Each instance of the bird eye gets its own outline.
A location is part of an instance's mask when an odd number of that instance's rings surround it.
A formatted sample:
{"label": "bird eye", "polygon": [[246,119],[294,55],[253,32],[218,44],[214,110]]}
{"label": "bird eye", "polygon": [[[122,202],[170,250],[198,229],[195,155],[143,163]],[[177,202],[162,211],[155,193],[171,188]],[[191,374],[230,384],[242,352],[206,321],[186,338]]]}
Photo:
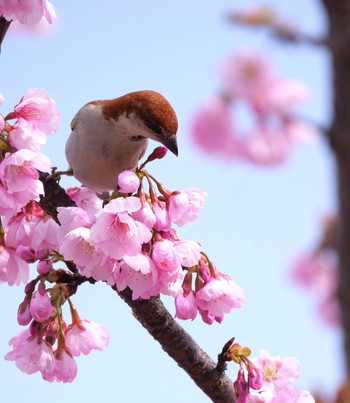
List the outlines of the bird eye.
{"label": "bird eye", "polygon": [[157,134],[161,135],[163,132],[162,127],[157,124],[153,123],[155,124],[151,124],[149,127],[149,129],[150,129]]}
{"label": "bird eye", "polygon": [[131,140],[129,141],[133,141],[136,142],[141,140],[144,139],[144,136],[140,135],[136,135],[134,136],[133,136],[129,138]]}

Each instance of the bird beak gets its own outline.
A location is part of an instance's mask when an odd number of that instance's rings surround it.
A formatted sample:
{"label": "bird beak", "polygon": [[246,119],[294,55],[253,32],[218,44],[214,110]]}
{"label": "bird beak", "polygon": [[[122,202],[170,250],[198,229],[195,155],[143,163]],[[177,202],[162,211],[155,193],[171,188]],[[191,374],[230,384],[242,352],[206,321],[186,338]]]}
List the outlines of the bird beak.
{"label": "bird beak", "polygon": [[177,142],[176,135],[168,136],[170,135],[166,136],[165,136],[158,140],[162,143],[162,144],[168,148],[174,155],[178,156],[178,147]]}

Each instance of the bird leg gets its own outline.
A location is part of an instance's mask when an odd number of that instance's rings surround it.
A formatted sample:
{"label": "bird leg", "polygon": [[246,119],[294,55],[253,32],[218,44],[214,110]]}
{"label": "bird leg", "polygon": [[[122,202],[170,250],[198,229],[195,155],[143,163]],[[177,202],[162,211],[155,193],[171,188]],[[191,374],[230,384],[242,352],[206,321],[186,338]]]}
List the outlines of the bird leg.
{"label": "bird leg", "polygon": [[51,170],[51,174],[48,176],[47,176],[46,180],[53,179],[57,181],[59,184],[62,175],[73,176],[73,171],[71,168],[67,170],[63,171],[57,171],[57,167],[52,167]]}

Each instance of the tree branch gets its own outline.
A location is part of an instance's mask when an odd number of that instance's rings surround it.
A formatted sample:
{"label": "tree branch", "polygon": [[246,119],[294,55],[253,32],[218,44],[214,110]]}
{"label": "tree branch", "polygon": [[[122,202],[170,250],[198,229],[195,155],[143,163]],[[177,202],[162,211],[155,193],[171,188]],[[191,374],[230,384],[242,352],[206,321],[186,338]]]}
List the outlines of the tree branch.
{"label": "tree branch", "polygon": [[246,26],[261,27],[266,28],[270,32],[272,36],[276,37],[279,39],[292,44],[301,44],[315,46],[329,46],[329,42],[327,37],[318,37],[306,34],[299,31],[292,26],[277,20],[272,20],[250,21],[246,19],[239,13],[230,13],[228,16],[228,20],[233,23]]}
{"label": "tree branch", "polygon": [[8,21],[3,17],[1,15],[0,20],[0,54],[1,52],[2,43],[6,35],[8,29],[11,23],[11,21]]}
{"label": "tree branch", "polygon": [[[120,293],[113,288],[124,301],[130,306],[133,311],[134,315],[142,325],[160,344],[163,348],[191,378],[202,391],[213,401],[219,403],[235,403],[235,395],[232,381],[224,374],[222,369],[216,368],[216,364],[198,345],[184,329],[180,326],[166,309],[161,301],[159,297],[153,298],[146,300],[141,299],[133,300],[131,290],[127,288]],[[52,178],[47,174],[40,174],[40,180],[43,182],[45,190],[45,196],[41,197],[40,206],[57,221],[57,208],[75,205],[62,187]]]}
{"label": "tree branch", "polygon": [[174,319],[164,306],[159,297],[146,300],[138,299],[132,301],[131,292],[128,288],[123,291],[118,293],[123,300],[131,307],[137,319],[142,325],[160,344],[165,352],[176,361],[179,366],[186,372],[202,391],[210,397],[215,402],[229,403],[234,402],[234,390],[232,381],[225,375],[220,370],[216,369],[216,364],[211,359],[198,345],[192,338]]}
{"label": "tree branch", "polygon": [[71,207],[76,206],[75,202],[72,200],[62,187],[58,184],[56,180],[47,173],[39,172],[39,178],[44,186],[45,196],[41,196],[39,203],[42,209],[49,215],[59,224],[57,216],[57,207]]}
{"label": "tree branch", "polygon": [[339,283],[338,294],[341,310],[344,338],[344,355],[348,372],[350,372],[350,258],[350,73],[350,4],[348,0],[323,0],[329,19],[329,36],[333,67],[334,100],[334,117],[329,134],[331,146],[335,155],[337,170],[339,215],[338,241],[339,263]]}

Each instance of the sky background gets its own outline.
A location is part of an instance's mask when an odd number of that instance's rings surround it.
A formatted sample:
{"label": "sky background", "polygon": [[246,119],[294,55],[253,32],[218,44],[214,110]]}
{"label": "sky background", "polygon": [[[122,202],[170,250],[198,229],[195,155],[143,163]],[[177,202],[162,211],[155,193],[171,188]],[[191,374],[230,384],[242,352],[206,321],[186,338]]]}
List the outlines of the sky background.
{"label": "sky background", "polygon": [[[302,374],[298,384],[299,388],[329,392],[343,380],[341,332],[327,327],[316,318],[314,300],[289,282],[287,271],[292,257],[300,251],[313,247],[319,234],[319,223],[323,214],[333,210],[336,203],[333,163],[325,142],[321,140],[310,145],[302,145],[295,150],[287,163],[277,168],[261,169],[244,164],[220,162],[201,153],[192,144],[189,133],[191,116],[200,103],[219,89],[218,69],[223,59],[235,49],[258,49],[266,54],[283,76],[299,79],[311,87],[312,99],[302,111],[303,116],[326,127],[331,117],[329,63],[327,52],[304,46],[291,46],[279,43],[260,30],[234,27],[225,20],[226,13],[257,2],[248,0],[218,0],[214,2],[179,0],[175,2],[128,0],[90,2],[77,0],[73,2],[54,2],[59,20],[48,32],[32,34],[11,30],[5,39],[0,58],[1,91],[6,98],[1,113],[7,114],[30,87],[43,87],[55,99],[62,115],[60,131],[50,137],[44,151],[58,169],[65,169],[64,145],[70,131],[69,124],[76,111],[89,100],[113,98],[134,90],[153,89],[165,95],[176,110],[179,121],[179,158],[170,155],[148,167],[150,172],[174,191],[196,186],[205,190],[208,196],[199,220],[180,229],[181,238],[199,241],[220,270],[231,275],[245,291],[248,300],[242,309],[231,311],[222,324],[206,325],[199,319],[181,324],[214,360],[225,342],[234,335],[240,344],[250,346],[255,357],[264,348],[274,356],[297,356],[302,363]],[[0,359],[1,402],[69,402],[81,401],[174,403],[179,402],[205,402],[209,400],[163,351],[134,318],[130,310],[114,292],[103,284],[81,286],[73,300],[81,317],[105,324],[110,332],[110,344],[106,350],[78,358],[78,376],[72,384],[51,384],[42,380],[39,374],[28,376],[17,369],[13,363]],[[310,34],[323,34],[326,29],[325,15],[317,0],[305,0],[301,2],[271,0],[264,3],[274,5],[289,20]],[[1,286],[1,311],[0,358],[9,351],[8,340],[21,330],[16,321],[17,308],[23,297],[23,288]],[[226,372],[233,380],[238,367],[232,364]],[[66,187],[76,184],[73,178],[63,178],[61,184]],[[170,312],[174,313],[173,300],[163,298]]]}

